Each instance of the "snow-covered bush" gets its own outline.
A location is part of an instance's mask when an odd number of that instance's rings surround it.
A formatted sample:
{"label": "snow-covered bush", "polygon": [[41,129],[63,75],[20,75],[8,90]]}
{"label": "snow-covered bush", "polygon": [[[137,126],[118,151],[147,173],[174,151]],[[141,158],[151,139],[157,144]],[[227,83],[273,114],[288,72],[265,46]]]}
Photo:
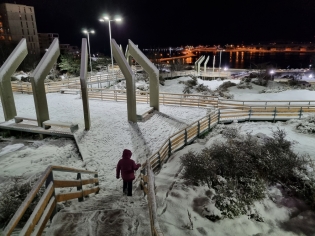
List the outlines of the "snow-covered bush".
{"label": "snow-covered bush", "polygon": [[18,80],[20,79],[15,76],[11,76],[11,81],[20,81]]}
{"label": "snow-covered bush", "polygon": [[215,207],[220,210],[221,216],[213,215],[209,209],[204,208],[204,216],[211,220],[217,220],[223,218],[232,218],[241,214],[246,214],[250,217],[258,221],[264,221],[259,215],[249,212],[249,208],[255,200],[260,200],[266,197],[266,187],[275,183],[281,183],[286,190],[299,197],[300,197],[313,207],[315,206],[315,186],[314,182],[315,178],[309,174],[309,169],[313,169],[313,163],[305,156],[296,155],[293,151],[293,143],[285,139],[286,135],[284,131],[279,129],[273,132],[272,137],[262,137],[263,141],[259,138],[250,134],[241,135],[236,127],[232,127],[221,132],[226,141],[218,142],[214,143],[210,148],[205,148],[199,153],[190,152],[181,157],[181,162],[183,166],[183,178],[194,184],[208,185],[209,189],[214,189],[215,193],[211,198]]}
{"label": "snow-covered bush", "polygon": [[220,97],[228,99],[233,99],[234,97],[234,95],[229,93],[230,92],[226,92],[220,91],[218,92]]}
{"label": "snow-covered bush", "polygon": [[287,90],[288,89],[281,87],[283,88],[278,87],[276,88],[268,89],[264,89],[258,92],[261,93],[279,93]]}
{"label": "snow-covered bush", "polygon": [[296,125],[296,129],[301,133],[315,133],[315,115],[311,115],[302,120]]}
{"label": "snow-covered bush", "polygon": [[211,90],[207,87],[209,86],[202,85],[204,84],[200,84],[195,88],[197,92],[210,92]]}
{"label": "snow-covered bush", "polygon": [[219,86],[217,90],[220,91],[224,92],[227,91],[228,88],[234,86],[236,86],[236,84],[230,81],[227,81],[225,82]]}
{"label": "snow-covered bush", "polygon": [[[31,190],[33,186],[33,182],[24,181],[23,177],[13,177],[10,182],[3,187],[0,191],[0,223],[6,225],[13,216],[22,203],[26,198],[28,194]],[[32,213],[33,210],[38,202],[40,198],[43,193],[44,189],[41,190],[37,195],[33,201],[30,206],[26,211],[21,219],[21,222],[26,222]]]}
{"label": "snow-covered bush", "polygon": [[244,82],[237,85],[238,90],[239,89],[247,89],[245,88],[252,89],[253,88],[251,84],[246,82],[245,84]]}

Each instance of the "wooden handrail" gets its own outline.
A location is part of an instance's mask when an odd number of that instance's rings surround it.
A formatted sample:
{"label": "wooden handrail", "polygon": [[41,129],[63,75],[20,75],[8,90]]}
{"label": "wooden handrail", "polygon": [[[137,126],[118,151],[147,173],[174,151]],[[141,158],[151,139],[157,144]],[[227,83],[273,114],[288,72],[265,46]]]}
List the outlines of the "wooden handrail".
{"label": "wooden handrail", "polygon": [[[37,180],[34,186],[12,218],[4,230],[4,235],[9,236],[13,231],[30,205],[45,182],[47,186],[46,190],[35,208],[31,216],[23,228],[21,234],[24,235],[30,235],[38,222],[39,225],[36,230],[36,235],[41,233],[44,226],[40,224],[46,224],[49,218],[54,211],[54,207],[56,206],[57,200],[54,196],[55,194],[55,188],[64,187],[63,184],[66,187],[81,187],[81,191],[75,192],[80,194],[70,198],[68,193],[67,200],[76,198],[83,197],[91,193],[98,193],[99,189],[98,184],[98,173],[94,171],[91,171],[60,166],[55,166],[51,165],[46,168],[41,177]],[[52,172],[54,171],[65,172],[69,172],[83,174],[94,174],[94,178],[90,179],[70,181],[56,180],[56,185],[55,187]],[[97,186],[91,189],[93,190],[82,190],[82,185],[91,184],[89,183],[93,183]],[[62,201],[64,200],[59,198],[58,200]],[[45,215],[44,219],[41,218]]]}

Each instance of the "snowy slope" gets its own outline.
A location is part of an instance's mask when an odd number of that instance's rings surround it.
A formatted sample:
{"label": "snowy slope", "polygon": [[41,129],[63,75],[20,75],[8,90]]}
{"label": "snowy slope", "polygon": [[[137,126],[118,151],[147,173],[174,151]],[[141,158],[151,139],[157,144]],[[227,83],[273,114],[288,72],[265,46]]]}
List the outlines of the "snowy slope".
{"label": "snowy slope", "polygon": [[[76,135],[84,159],[82,162],[73,140],[61,139],[48,139],[31,144],[27,144],[5,147],[0,152],[0,179],[3,185],[11,176],[24,175],[26,179],[38,174],[51,164],[58,165],[63,165],[99,171],[101,191],[97,198],[92,197],[88,200],[91,205],[98,206],[98,200],[110,195],[120,196],[122,182],[115,179],[115,168],[124,148],[129,148],[133,153],[132,158],[141,163],[159,148],[164,141],[172,134],[207,114],[210,111],[206,109],[160,105],[160,112],[154,112],[148,120],[134,124],[127,121],[126,102],[118,102],[90,100],[91,123],[92,127],[90,131],[84,131],[83,113],[82,102],[78,95],[47,94],[50,115],[50,119],[60,121],[78,123],[80,128]],[[178,193],[169,194],[169,199],[165,199],[166,193],[171,187],[174,181],[178,181],[174,175],[179,171],[178,157],[190,149],[199,150],[205,145],[209,145],[220,137],[216,137],[206,143],[202,141],[187,147],[174,155],[171,162],[167,163],[157,178],[156,186],[158,191],[160,222],[167,235],[219,235],[225,231],[225,235],[251,235],[259,233],[271,235],[282,235],[283,231],[277,225],[288,218],[289,209],[282,208],[277,210],[270,202],[266,203],[270,212],[265,213],[270,219],[270,224],[261,224],[250,222],[244,217],[235,220],[223,221],[215,224],[206,219],[202,219],[193,211],[191,199],[203,194],[204,189],[189,189],[181,183],[174,187]],[[277,125],[283,127],[287,130],[290,139],[299,141],[295,148],[299,152],[308,152],[314,158],[314,136],[294,132],[293,125],[288,125],[281,123],[274,124],[265,122],[240,124],[242,131],[264,132],[270,134],[270,127]],[[234,94],[235,99],[286,100],[310,99],[315,101],[315,92],[304,90],[287,91],[274,94],[258,94],[259,88],[251,90],[231,88],[230,92]],[[14,93],[18,115],[35,116],[35,110],[32,95]],[[184,86],[177,81],[189,79],[185,77],[174,80],[167,80],[159,91],[164,92],[181,93]],[[187,209],[191,212],[196,223],[196,231],[183,230],[182,224],[188,224]],[[212,89],[218,86],[220,81],[205,81],[204,83]],[[148,109],[148,104],[137,104],[138,111]],[[80,209],[80,205],[73,200],[72,209]],[[140,206],[140,199],[137,194],[134,200],[136,205]],[[119,206],[124,206],[123,199],[117,198]],[[162,214],[165,206],[167,202],[167,211]],[[2,112],[0,114],[0,121],[4,120]],[[285,235],[292,235],[287,231]],[[125,235],[129,232],[121,232]]]}

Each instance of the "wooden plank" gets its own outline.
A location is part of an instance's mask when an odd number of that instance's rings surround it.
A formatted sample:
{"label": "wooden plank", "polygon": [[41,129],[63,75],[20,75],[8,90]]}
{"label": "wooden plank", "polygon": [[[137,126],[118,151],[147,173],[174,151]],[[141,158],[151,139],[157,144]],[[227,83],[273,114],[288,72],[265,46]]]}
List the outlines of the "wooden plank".
{"label": "wooden plank", "polygon": [[20,233],[20,235],[31,235],[32,232],[38,222],[44,211],[54,191],[54,186],[52,181],[48,186],[40,200],[36,206],[28,220]]}
{"label": "wooden plank", "polygon": [[33,235],[39,236],[43,234],[42,233],[47,223],[50,218],[50,217],[56,206],[56,202],[55,197],[52,197],[49,202],[47,206],[38,223],[37,227],[35,227],[35,229],[33,233]]}
{"label": "wooden plank", "polygon": [[78,187],[82,185],[81,182],[81,180],[54,180],[55,189],[56,188],[71,187]]}
{"label": "wooden plank", "polygon": [[171,141],[172,143],[175,142],[179,141],[184,140],[184,133],[172,139],[171,137]]}
{"label": "wooden plank", "polygon": [[82,179],[81,182],[82,180],[82,185],[90,184],[99,183],[99,179],[97,178],[92,178],[90,179]]}
{"label": "wooden plank", "polygon": [[99,192],[100,188],[99,187],[96,187],[92,188],[83,190],[83,195],[84,197],[90,194]]}
{"label": "wooden plank", "polygon": [[72,187],[78,187],[82,185],[97,183],[99,182],[98,178],[93,178],[91,179],[73,180],[54,180],[54,184],[55,188]]}
{"label": "wooden plank", "polygon": [[69,200],[78,198],[82,198],[83,196],[83,192],[81,191],[77,191],[75,192],[68,193],[58,194],[56,196],[56,200],[57,202],[61,202]]}
{"label": "wooden plank", "polygon": [[148,176],[146,175],[142,175],[142,178],[144,182],[148,182]]}

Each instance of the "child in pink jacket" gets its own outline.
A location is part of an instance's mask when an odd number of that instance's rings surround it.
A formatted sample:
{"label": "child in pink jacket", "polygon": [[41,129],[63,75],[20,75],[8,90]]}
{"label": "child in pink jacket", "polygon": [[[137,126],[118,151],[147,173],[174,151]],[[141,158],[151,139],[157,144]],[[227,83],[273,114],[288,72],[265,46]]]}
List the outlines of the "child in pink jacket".
{"label": "child in pink jacket", "polygon": [[141,167],[141,164],[136,164],[134,160],[131,159],[132,153],[130,150],[126,149],[123,152],[122,157],[119,161],[116,168],[116,178],[119,179],[120,175],[120,171],[123,181],[123,193],[126,194],[127,192],[127,196],[132,196],[132,182],[135,178],[134,171]]}

